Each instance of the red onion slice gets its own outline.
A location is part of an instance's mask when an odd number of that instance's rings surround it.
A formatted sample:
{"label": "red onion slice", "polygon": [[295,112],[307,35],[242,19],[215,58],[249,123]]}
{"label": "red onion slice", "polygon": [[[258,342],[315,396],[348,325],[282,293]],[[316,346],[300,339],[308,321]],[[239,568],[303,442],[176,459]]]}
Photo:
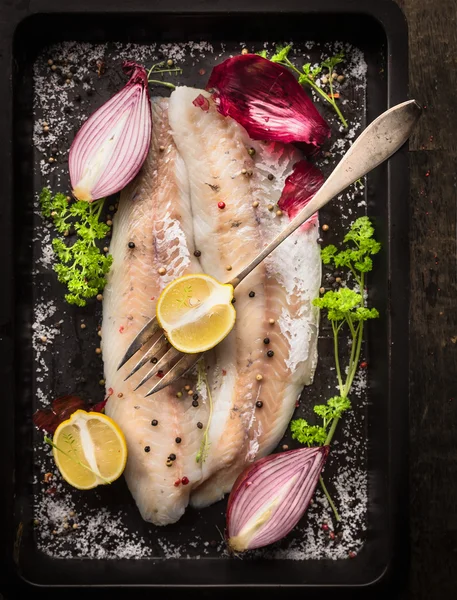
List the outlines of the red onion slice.
{"label": "red onion slice", "polygon": [[151,109],[146,69],[132,62],[124,62],[123,69],[131,77],[125,87],[104,104],[86,121],[77,134],[70,148],[69,161],[70,177],[74,196],[80,200],[92,201],[120,191],[134,178],[140,169],[149,151],[152,128]]}
{"label": "red onion slice", "polygon": [[279,141],[284,143],[301,142],[319,147],[330,135],[330,129],[302,87],[291,73],[285,67],[253,54],[246,54],[230,58],[213,68],[206,89],[211,91],[220,113],[225,116],[230,116],[244,127],[252,139],[261,140]]}
{"label": "red onion slice", "polygon": [[293,529],[305,512],[313,495],[329,451],[329,446],[313,448],[302,448],[266,457],[248,466],[235,483],[229,498],[227,510],[227,530],[228,544],[232,550],[240,552],[269,545],[283,538]]}
{"label": "red onion slice", "polygon": [[[304,208],[320,188],[324,181],[324,177],[321,171],[307,161],[301,160],[294,165],[292,173],[286,178],[285,183],[278,205],[281,210],[287,213],[288,217],[292,219]],[[317,212],[313,216],[308,219],[302,227],[307,230],[314,226],[317,220]]]}

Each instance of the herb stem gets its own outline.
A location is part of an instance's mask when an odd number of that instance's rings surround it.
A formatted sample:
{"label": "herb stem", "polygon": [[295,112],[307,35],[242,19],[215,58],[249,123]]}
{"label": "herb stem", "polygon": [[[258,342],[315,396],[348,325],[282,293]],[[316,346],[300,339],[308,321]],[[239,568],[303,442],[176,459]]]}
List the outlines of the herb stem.
{"label": "herb stem", "polygon": [[338,335],[338,329],[336,323],[332,320],[332,325],[334,340],[334,349],[335,361],[338,383],[340,391],[340,395],[342,395],[343,387],[343,383],[342,378],[339,358]]}
{"label": "herb stem", "polygon": [[331,507],[335,517],[336,521],[339,522],[341,521],[341,518],[331,497],[327,489],[323,479],[321,475],[319,478],[320,485]]}
{"label": "herb stem", "polygon": [[110,484],[111,482],[104,478],[104,477],[97,473],[91,468],[72,456],[71,454],[63,450],[54,444],[53,440],[51,440],[48,436],[44,436],[44,441],[79,465],[83,467],[88,470],[96,476],[102,479],[106,484]]}
{"label": "herb stem", "polygon": [[176,87],[175,85],[169,82],[161,81],[160,80],[148,79],[148,83],[153,84],[163,85],[164,86],[174,90]]}

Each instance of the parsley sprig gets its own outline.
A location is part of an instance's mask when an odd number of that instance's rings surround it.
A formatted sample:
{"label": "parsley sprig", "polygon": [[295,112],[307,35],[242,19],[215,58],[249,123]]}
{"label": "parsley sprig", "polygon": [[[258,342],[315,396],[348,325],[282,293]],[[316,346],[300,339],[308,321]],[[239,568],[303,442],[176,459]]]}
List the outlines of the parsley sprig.
{"label": "parsley sprig", "polygon": [[[275,52],[269,60],[273,62],[278,63],[293,70],[298,76],[298,81],[301,85],[305,85],[309,86],[333,107],[344,127],[347,128],[348,124],[339,107],[335,100],[333,88],[333,73],[336,66],[344,61],[345,56],[343,52],[336,53],[336,55],[325,60],[319,65],[314,67],[309,63],[304,64],[301,71],[290,60],[288,56],[292,47],[291,45],[283,46],[276,46]],[[329,94],[315,83],[315,79],[322,72],[325,67],[329,71],[327,76],[330,92]],[[264,58],[268,58],[267,50],[257,53]]]}
{"label": "parsley sprig", "polygon": [[[379,317],[379,312],[374,308],[367,308],[364,294],[366,273],[372,270],[372,256],[378,253],[381,247],[380,243],[373,239],[374,229],[368,217],[361,217],[355,221],[344,238],[344,248],[339,250],[332,244],[322,250],[321,255],[323,263],[338,268],[345,267],[352,273],[355,283],[355,289],[344,287],[326,292],[322,297],[314,300],[313,304],[325,312],[333,330],[334,355],[339,394],[329,399],[326,404],[316,405],[313,412],[320,418],[322,424],[318,425],[309,424],[305,419],[292,420],[291,427],[292,437],[307,446],[318,445],[330,445],[338,423],[343,413],[351,408],[349,396],[359,365],[365,321]],[[343,370],[341,366],[339,346],[340,335],[343,329],[349,332],[351,343],[351,350],[347,367]],[[339,522],[340,518],[321,477],[320,482]]]}
{"label": "parsley sprig", "polygon": [[74,228],[77,238],[73,244],[68,244],[60,237],[55,238],[51,244],[58,261],[54,266],[59,281],[67,286],[68,292],[65,296],[66,301],[70,304],[85,306],[86,300],[95,296],[102,291],[106,283],[106,276],[112,263],[112,256],[102,254],[96,242],[106,237],[110,229],[108,225],[100,221],[100,217],[104,202],[104,198],[91,203],[84,201],[69,202],[63,193],[52,194],[48,188],[43,188],[39,199],[43,216],[51,219],[58,233],[68,236],[70,228]]}

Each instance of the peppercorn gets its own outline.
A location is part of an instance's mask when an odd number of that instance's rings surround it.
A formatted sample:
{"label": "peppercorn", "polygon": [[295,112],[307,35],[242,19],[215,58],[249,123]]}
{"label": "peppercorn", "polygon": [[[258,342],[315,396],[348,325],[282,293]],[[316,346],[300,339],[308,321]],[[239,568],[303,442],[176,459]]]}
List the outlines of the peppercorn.
{"label": "peppercorn", "polygon": [[150,362],[153,364],[155,364],[159,361],[158,360],[156,357],[152,357],[154,358],[151,358]]}
{"label": "peppercorn", "polygon": [[81,329],[85,329],[86,328],[86,324],[85,323],[81,323],[80,326]]}
{"label": "peppercorn", "polygon": [[200,422],[198,422],[197,425],[198,428],[201,429],[203,428],[203,424]]}
{"label": "peppercorn", "polygon": [[170,454],[168,458],[170,459],[168,460],[175,461],[176,459],[176,455],[172,453],[173,454]]}
{"label": "peppercorn", "polygon": [[193,400],[192,405],[194,407],[198,407],[199,405],[199,404],[198,400]]}
{"label": "peppercorn", "polygon": [[177,444],[181,443],[182,440],[181,437],[177,437],[176,436],[175,441]]}
{"label": "peppercorn", "polygon": [[48,59],[47,64],[50,66],[52,66],[54,62],[52,59]]}
{"label": "peppercorn", "polygon": [[246,174],[247,172],[248,171],[244,168],[241,169],[241,174]]}
{"label": "peppercorn", "polygon": [[264,337],[263,343],[267,345],[270,343],[270,340],[267,336],[265,339]]}
{"label": "peppercorn", "polygon": [[160,147],[159,145],[159,150],[160,152],[164,152],[165,150],[165,146],[161,145]]}
{"label": "peppercorn", "polygon": [[283,444],[282,447],[283,450],[288,450],[289,448],[290,447],[286,444]]}
{"label": "peppercorn", "polygon": [[173,464],[174,463],[170,460],[167,460],[166,465],[167,467],[171,467]]}
{"label": "peppercorn", "polygon": [[102,350],[101,352],[101,347],[100,349],[99,347],[95,349],[96,354],[101,354]]}
{"label": "peppercorn", "polygon": [[341,277],[336,277],[335,280],[335,282],[340,283],[341,283],[342,280]]}
{"label": "peppercorn", "polygon": [[52,71],[55,72],[57,71],[57,69],[56,65],[52,65],[51,68]]}
{"label": "peppercorn", "polygon": [[122,398],[123,397],[123,393],[121,392],[117,394],[118,398]]}
{"label": "peppercorn", "polygon": [[335,282],[335,278],[333,276],[329,276],[328,278],[328,282],[332,284],[333,283]]}
{"label": "peppercorn", "polygon": [[254,156],[256,154],[256,150],[252,147],[251,146],[248,150],[248,154],[251,156]]}
{"label": "peppercorn", "polygon": [[135,243],[132,241],[131,241],[128,243],[128,247],[131,249],[135,248]]}
{"label": "peppercorn", "polygon": [[48,159],[48,162],[52,164],[53,163],[55,162],[55,158],[51,157]]}
{"label": "peppercorn", "polygon": [[184,388],[186,391],[189,390],[190,390],[190,385],[185,385]]}
{"label": "peppercorn", "polygon": [[256,402],[256,407],[261,408],[263,407],[263,402],[259,400],[259,401]]}
{"label": "peppercorn", "polygon": [[279,217],[283,215],[283,211],[279,209],[276,211],[276,215]]}
{"label": "peppercorn", "polygon": [[271,173],[268,174],[268,178],[271,182],[274,178],[274,175]]}
{"label": "peppercorn", "polygon": [[176,397],[179,398],[183,397],[182,396],[182,392],[180,391],[179,391],[176,393]]}
{"label": "peppercorn", "polygon": [[105,381],[104,379],[100,379],[99,381],[99,385],[103,386],[105,385]]}
{"label": "peppercorn", "polygon": [[318,245],[319,244],[322,244],[324,240],[323,239],[319,237],[317,240]]}
{"label": "peppercorn", "polygon": [[223,210],[226,206],[225,202],[221,201],[219,202],[218,203],[218,208],[222,210],[222,208]]}
{"label": "peppercorn", "polygon": [[323,224],[322,226],[322,230],[324,231],[328,231],[329,229],[329,225],[327,224]]}
{"label": "peppercorn", "polygon": [[337,75],[337,80],[339,83],[343,83],[345,80],[345,76],[343,75],[339,75],[338,77]]}
{"label": "peppercorn", "polygon": [[172,59],[168,59],[167,62],[167,66],[171,67],[172,65],[173,67],[174,61]]}
{"label": "peppercorn", "polygon": [[110,227],[112,226],[112,222],[109,218],[106,222],[106,224]]}
{"label": "peppercorn", "polygon": [[199,257],[201,256],[201,251],[197,250],[194,251],[194,256],[198,258]]}
{"label": "peppercorn", "polygon": [[189,389],[187,392],[189,396],[193,396],[194,393],[192,389]]}
{"label": "peppercorn", "polygon": [[162,276],[166,274],[166,269],[164,267],[160,267],[158,270],[158,274]]}
{"label": "peppercorn", "polygon": [[96,298],[98,301],[102,301],[103,300],[103,296],[102,294],[98,294],[96,297]]}
{"label": "peppercorn", "polygon": [[187,477],[183,477],[181,480],[181,482],[183,485],[187,485],[189,483],[189,479]]}
{"label": "peppercorn", "polygon": [[151,421],[151,425],[155,427],[156,426],[158,425],[158,420],[154,419]]}
{"label": "peppercorn", "polygon": [[150,446],[145,446],[144,449],[145,452],[148,453],[150,452]]}
{"label": "peppercorn", "polygon": [[320,287],[319,289],[319,293],[322,294],[326,293],[325,292],[325,288],[324,287]]}
{"label": "peppercorn", "polygon": [[255,293],[254,291],[250,291],[249,293],[249,297],[251,298],[255,297]]}
{"label": "peppercorn", "polygon": [[267,356],[270,358],[274,356],[274,352],[273,350],[270,350],[267,352]]}
{"label": "peppercorn", "polygon": [[227,265],[226,268],[227,271],[231,271],[232,270],[232,266],[231,265]]}
{"label": "peppercorn", "polygon": [[244,55],[248,54],[249,52],[247,48],[243,48],[241,51],[241,54]]}
{"label": "peppercorn", "polygon": [[236,301],[236,298],[234,298],[236,297],[232,298],[231,302],[232,302],[233,305]]}
{"label": "peppercorn", "polygon": [[198,400],[198,396],[199,397],[197,393],[196,392],[193,396],[193,400]]}
{"label": "peppercorn", "polygon": [[259,205],[259,201],[255,201],[252,203],[252,207],[254,208],[257,208]]}
{"label": "peppercorn", "polygon": [[275,319],[271,318],[269,320],[269,324],[272,325],[276,324],[275,323]]}
{"label": "peppercorn", "polygon": [[271,213],[274,209],[274,205],[270,204],[267,207],[267,208]]}

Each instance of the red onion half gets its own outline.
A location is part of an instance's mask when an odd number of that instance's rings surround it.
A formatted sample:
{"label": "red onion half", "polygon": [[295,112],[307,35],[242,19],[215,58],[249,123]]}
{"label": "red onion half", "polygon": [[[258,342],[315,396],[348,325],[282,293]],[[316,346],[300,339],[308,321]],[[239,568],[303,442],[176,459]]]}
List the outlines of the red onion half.
{"label": "red onion half", "polygon": [[319,147],[330,135],[329,126],[321,116],[304,90],[292,74],[285,67],[254,54],[246,54],[230,58],[213,68],[206,90],[211,91],[220,113],[225,116],[230,116],[244,127],[252,139],[275,141],[286,143],[301,142]]}
{"label": "red onion half", "polygon": [[69,168],[73,195],[79,200],[92,201],[120,191],[134,178],[140,169],[149,151],[152,128],[152,122],[147,73],[144,68],[132,62],[125,62],[122,68],[131,77],[126,86],[104,104],[86,121],[77,134],[71,146],[69,156]]}
{"label": "red onion half", "polygon": [[310,448],[302,448],[269,456],[253,463],[240,475],[235,483],[229,498],[227,510],[227,534],[229,547],[235,551],[240,552],[269,545],[285,537],[295,526],[305,512],[310,502],[329,451],[329,446]]}
{"label": "red onion half", "polygon": [[[292,173],[286,178],[285,183],[278,205],[281,210],[286,213],[291,220],[306,206],[320,188],[324,181],[324,177],[321,171],[307,161],[301,160],[294,165]],[[308,219],[302,227],[306,230],[313,226],[317,220],[317,212],[313,216]]]}

